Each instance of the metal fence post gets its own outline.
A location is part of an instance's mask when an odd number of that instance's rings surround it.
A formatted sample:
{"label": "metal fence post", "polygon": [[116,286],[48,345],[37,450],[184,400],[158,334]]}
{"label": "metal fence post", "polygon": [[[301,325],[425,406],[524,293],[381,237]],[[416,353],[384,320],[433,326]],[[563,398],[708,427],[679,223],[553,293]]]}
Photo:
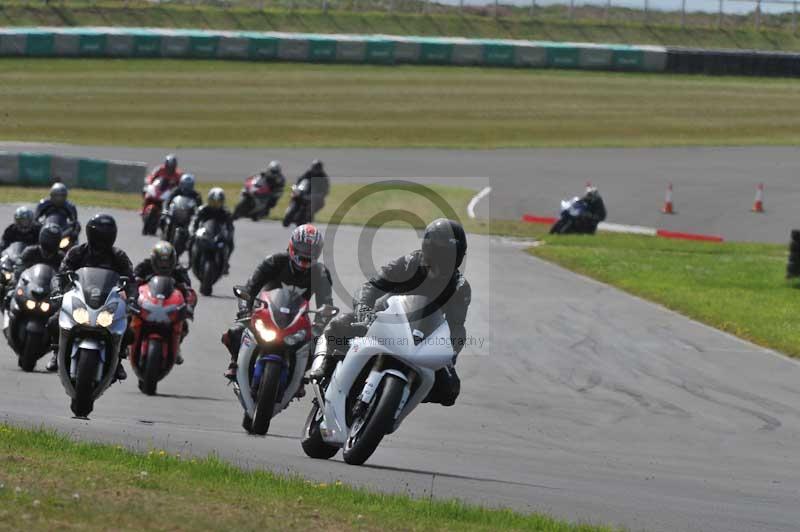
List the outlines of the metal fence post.
{"label": "metal fence post", "polygon": [[686,0],[682,0],[681,7],[681,27],[685,29],[686,23]]}
{"label": "metal fence post", "polygon": [[649,19],[649,2],[648,0],[644,0],[644,13],[643,11],[644,22],[647,23]]}
{"label": "metal fence post", "polygon": [[536,0],[531,0],[530,13],[530,17],[532,18],[535,16]]}
{"label": "metal fence post", "polygon": [[755,27],[756,31],[760,31],[761,19],[761,0],[757,0],[756,4],[755,17]]}
{"label": "metal fence post", "polygon": [[797,34],[797,20],[798,4],[797,0],[793,1],[792,23],[792,30],[793,34]]}
{"label": "metal fence post", "polygon": [[569,18],[570,21],[574,20],[574,0],[570,0],[569,6],[569,10],[568,14]]}
{"label": "metal fence post", "polygon": [[718,30],[722,27],[724,7],[724,0],[719,0],[718,5],[718,11],[717,23],[716,25]]}
{"label": "metal fence post", "polygon": [[494,3],[494,17],[497,18],[499,17],[499,0],[495,0]]}
{"label": "metal fence post", "polygon": [[464,0],[459,0],[459,9],[460,13],[463,13],[464,9]]}

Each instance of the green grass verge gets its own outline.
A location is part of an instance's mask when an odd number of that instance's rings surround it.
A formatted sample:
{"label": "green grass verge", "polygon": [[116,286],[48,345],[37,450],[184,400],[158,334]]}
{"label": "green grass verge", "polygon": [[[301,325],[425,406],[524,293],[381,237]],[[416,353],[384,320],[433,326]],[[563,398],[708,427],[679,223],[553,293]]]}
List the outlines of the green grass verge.
{"label": "green grass verge", "polygon": [[0,424],[0,529],[7,530],[188,530],[447,530],[470,531],[521,530],[549,532],[610,532],[611,528],[569,524],[540,515],[522,515],[502,510],[490,510],[458,503],[411,499],[406,496],[373,494],[337,483],[328,484],[281,477],[266,472],[241,470],[216,459],[182,459],[157,450],[141,455],[116,446],[75,442],[49,431],[22,429]]}
{"label": "green grass verge", "polygon": [[800,80],[561,71],[402,66],[398,67],[162,60],[0,59],[0,139],[26,141],[139,146],[236,146],[424,147],[477,148],[555,146],[627,146],[792,144],[800,142],[800,113],[791,111],[800,108]]}
{"label": "green grass verge", "polygon": [[800,295],[794,285],[784,280],[787,252],[786,247],[769,244],[726,243],[722,244],[675,241],[642,236],[599,233],[594,237],[566,236],[546,236],[543,245],[528,250],[534,255],[615,286],[631,293],[664,305],[685,315],[763,346],[775,349],[794,357],[800,356],[800,332],[797,327],[797,317],[800,313]]}
{"label": "green grass verge", "polygon": [[[681,29],[679,13],[652,12],[649,24],[641,22],[641,12],[627,9],[611,9],[611,21],[604,22],[602,9],[579,6],[575,14],[580,21],[567,22],[563,6],[545,6],[538,9],[536,19],[526,16],[526,9],[513,10],[503,9],[508,16],[499,18],[450,11],[444,13],[428,14],[339,11],[290,10],[275,8],[263,11],[245,7],[224,9],[214,6],[161,4],[106,2],[92,2],[53,3],[48,6],[17,2],[5,2],[0,8],[0,26],[79,26],[83,25],[200,28],[242,30],[332,33],[380,33],[402,35],[452,36],[491,38],[506,38],[582,42],[676,45],[682,46],[776,50],[800,50],[800,38],[792,34],[790,16],[778,17],[763,16],[763,31],[755,31],[750,18],[729,16],[727,22],[738,26],[715,29],[716,19],[714,14],[690,13],[687,20],[688,28]],[[773,24],[782,24],[783,29],[768,28]],[[266,2],[274,7],[276,2]]]}
{"label": "green grass verge", "polygon": [[[405,187],[372,185],[367,188],[360,184],[333,184],[324,208],[314,218],[319,222],[325,223],[332,222],[351,225],[409,227],[422,228],[433,219],[440,217],[454,217],[462,222],[468,232],[480,234],[490,234],[528,238],[536,238],[543,232],[540,226],[518,221],[469,219],[466,214],[466,206],[475,193],[472,189],[434,185],[413,185]],[[72,189],[69,198],[78,205],[133,210],[141,208],[141,194]],[[0,186],[0,203],[33,203],[48,194],[47,188],[31,188],[11,186]],[[222,186],[226,193],[228,207],[232,209],[238,201],[240,186],[231,182]],[[270,220],[281,220],[288,204],[290,194],[288,189],[270,215]],[[396,221],[398,211],[412,215],[411,223]],[[212,184],[200,183],[197,188],[205,195]],[[442,200],[447,208],[439,208],[433,201]],[[355,201],[366,191],[373,192],[362,200]],[[385,224],[387,218],[395,220]],[[353,208],[346,208],[351,203]]]}

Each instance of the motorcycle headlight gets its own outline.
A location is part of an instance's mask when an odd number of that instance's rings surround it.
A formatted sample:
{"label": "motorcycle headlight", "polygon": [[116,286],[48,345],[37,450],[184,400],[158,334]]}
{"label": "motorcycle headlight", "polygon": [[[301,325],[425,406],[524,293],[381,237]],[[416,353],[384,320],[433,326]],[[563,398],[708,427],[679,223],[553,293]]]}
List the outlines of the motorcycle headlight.
{"label": "motorcycle headlight", "polygon": [[7,271],[4,271],[3,274],[6,281],[10,280],[12,277],[12,273]]}
{"label": "motorcycle headlight", "polygon": [[73,308],[72,317],[77,324],[81,325],[85,324],[89,322],[89,314],[88,310],[84,307]]}
{"label": "motorcycle headlight", "polygon": [[114,317],[113,313],[112,313],[107,310],[103,310],[98,314],[96,322],[98,326],[104,327],[108,327],[113,323]]}
{"label": "motorcycle headlight", "polygon": [[276,331],[267,327],[262,320],[257,320],[255,323],[256,332],[261,340],[266,343],[276,340],[277,335]]}
{"label": "motorcycle headlight", "polygon": [[34,310],[36,307],[36,302],[32,300],[28,299],[25,303],[25,307],[29,310]]}
{"label": "motorcycle headlight", "polygon": [[48,302],[41,302],[40,305],[40,309],[44,312],[48,312],[51,307],[51,304]]}
{"label": "motorcycle headlight", "polygon": [[59,248],[62,249],[66,248],[69,245],[70,241],[69,237],[63,237],[60,242],[59,244]]}
{"label": "motorcycle headlight", "polygon": [[293,346],[298,344],[304,341],[306,337],[306,333],[305,329],[288,336],[284,340],[285,344],[289,346]]}

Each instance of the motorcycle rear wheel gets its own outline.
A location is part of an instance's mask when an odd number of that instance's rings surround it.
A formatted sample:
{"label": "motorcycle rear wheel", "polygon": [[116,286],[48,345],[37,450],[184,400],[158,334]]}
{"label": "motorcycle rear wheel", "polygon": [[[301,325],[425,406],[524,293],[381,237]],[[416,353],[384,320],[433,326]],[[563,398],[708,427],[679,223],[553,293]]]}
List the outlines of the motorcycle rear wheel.
{"label": "motorcycle rear wheel", "polygon": [[212,261],[206,261],[203,265],[203,275],[201,281],[201,285],[200,290],[202,295],[207,296],[212,295],[214,278],[213,265]]}
{"label": "motorcycle rear wheel", "polygon": [[252,433],[259,435],[265,435],[268,431],[273,414],[281,378],[282,367],[280,362],[268,360],[265,364],[258,391],[256,404],[252,422]]}
{"label": "motorcycle rear wheel", "polygon": [[336,455],[339,449],[338,447],[326,443],[322,438],[320,426],[322,419],[318,414],[320,409],[315,398],[312,408],[306,421],[301,445],[305,453],[310,457],[316,459],[329,459]]}
{"label": "motorcycle rear wheel", "polygon": [[[347,438],[343,451],[343,457],[345,462],[352,465],[362,465],[374,453],[384,436],[392,430],[394,423],[394,416],[400,404],[406,384],[403,380],[393,375],[386,375],[376,393],[377,397],[373,397],[372,403],[376,406],[369,408],[360,421],[364,423],[353,433],[353,428]],[[358,420],[354,420],[352,426],[355,427]]]}

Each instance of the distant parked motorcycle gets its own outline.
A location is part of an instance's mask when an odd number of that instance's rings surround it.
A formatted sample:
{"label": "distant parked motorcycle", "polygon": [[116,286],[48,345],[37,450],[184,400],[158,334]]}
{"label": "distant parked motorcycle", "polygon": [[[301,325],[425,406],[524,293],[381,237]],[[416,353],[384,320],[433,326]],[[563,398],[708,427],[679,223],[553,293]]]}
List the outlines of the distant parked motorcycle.
{"label": "distant parked motorcycle", "polygon": [[[338,313],[338,308],[326,305],[319,309],[313,324],[308,316],[312,311],[308,309],[308,302],[304,296],[304,290],[296,287],[283,287],[261,292],[258,297],[252,315],[241,320],[249,325],[243,334],[238,357],[238,368],[234,391],[244,410],[243,426],[247,432],[260,435],[267,434],[272,418],[285,409],[301,388],[314,338],[319,335],[327,322]],[[234,294],[239,298],[247,300],[251,297],[240,287],[234,287]]]}
{"label": "distant parked motorcycle", "polygon": [[594,234],[596,231],[596,223],[591,220],[588,206],[585,201],[577,197],[575,197],[570,200],[562,200],[561,205],[560,217],[550,229],[550,234]]}
{"label": "distant parked motorcycle", "polygon": [[168,181],[159,178],[154,180],[151,184],[146,185],[144,189],[144,203],[141,213],[143,224],[142,235],[155,235],[158,229],[162,213],[164,203],[168,201],[176,187],[170,185]]}
{"label": "distant parked motorcycle", "polygon": [[56,307],[50,302],[51,282],[56,270],[46,264],[37,264],[23,271],[18,282],[4,319],[4,333],[9,345],[18,357],[18,365],[24,371],[29,372],[33,371],[38,360],[50,351],[50,339],[47,333],[47,322]]}
{"label": "distant parked motorcycle", "polygon": [[255,221],[268,216],[273,205],[278,201],[279,197],[276,197],[266,179],[258,175],[254,175],[247,178],[240,194],[240,198],[233,212],[233,216],[234,220],[241,218],[250,218]]}
{"label": "distant parked motorcycle", "polygon": [[303,449],[308,456],[319,459],[330,459],[342,447],[344,462],[356,465],[363,464],[373,453],[385,435],[395,432],[403,421],[427,396],[435,382],[435,372],[451,364],[454,356],[449,327],[442,312],[429,310],[433,307],[431,298],[420,295],[397,295],[388,298],[386,310],[377,313],[375,321],[365,329],[365,335],[353,340],[343,361],[338,363],[329,381],[312,380],[310,384],[314,397],[301,442]]}
{"label": "distant parked motorcycle", "polygon": [[197,230],[193,240],[190,255],[190,260],[193,273],[200,281],[200,293],[208,297],[212,294],[213,286],[223,274],[225,262],[227,234],[225,226],[216,220],[209,219]]}
{"label": "distant parked motorcycle", "polygon": [[190,197],[180,195],[174,198],[163,218],[163,239],[171,243],[174,247],[179,258],[186,251],[190,235],[189,230],[189,226],[192,218],[196,212],[197,206],[195,200]]}
{"label": "distant parked motorcycle", "polygon": [[71,409],[75,416],[85,418],[92,412],[95,402],[113,382],[119,360],[121,343],[127,327],[127,310],[124,289],[126,280],[113,271],[100,268],[85,267],[69,274],[72,288],[63,295],[59,319],[58,370],[61,382],[67,394],[71,399]]}
{"label": "distant parked motorcycle", "polygon": [[157,385],[171,370],[179,353],[183,324],[188,316],[187,305],[181,292],[176,289],[174,278],[167,276],[154,276],[147,283],[140,286],[137,304],[131,307],[132,318],[131,325],[134,332],[134,340],[130,347],[129,362],[139,380],[139,388],[145,395],[156,395]]}

